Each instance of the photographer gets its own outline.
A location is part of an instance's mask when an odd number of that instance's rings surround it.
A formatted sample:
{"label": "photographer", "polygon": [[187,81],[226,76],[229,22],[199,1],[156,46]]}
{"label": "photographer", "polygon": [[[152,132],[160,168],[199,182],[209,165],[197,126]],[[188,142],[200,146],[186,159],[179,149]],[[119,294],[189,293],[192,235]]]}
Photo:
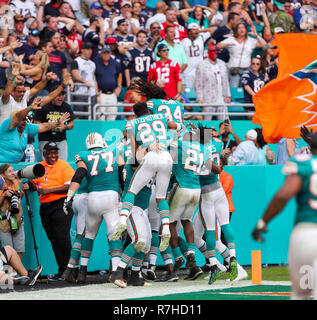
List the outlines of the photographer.
{"label": "photographer", "polygon": [[4,246],[5,245],[9,245],[15,249],[22,260],[22,255],[25,250],[25,239],[21,200],[24,194],[24,191],[28,189],[28,183],[22,183],[22,189],[20,186],[20,181],[16,177],[15,173],[11,165],[6,163],[0,166],[0,174],[4,180],[4,186],[0,192],[0,238]]}

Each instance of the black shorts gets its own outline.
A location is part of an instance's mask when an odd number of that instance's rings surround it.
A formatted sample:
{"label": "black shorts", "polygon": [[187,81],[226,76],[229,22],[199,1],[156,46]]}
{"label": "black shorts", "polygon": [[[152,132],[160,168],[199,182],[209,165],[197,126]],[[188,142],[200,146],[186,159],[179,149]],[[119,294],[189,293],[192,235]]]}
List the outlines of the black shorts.
{"label": "black shorts", "polygon": [[[4,247],[0,248],[0,250],[3,255],[5,259],[6,260],[2,259],[3,263],[3,265],[9,265],[9,259],[8,259],[6,251]],[[1,255],[2,256],[0,253],[0,259],[2,258]]]}

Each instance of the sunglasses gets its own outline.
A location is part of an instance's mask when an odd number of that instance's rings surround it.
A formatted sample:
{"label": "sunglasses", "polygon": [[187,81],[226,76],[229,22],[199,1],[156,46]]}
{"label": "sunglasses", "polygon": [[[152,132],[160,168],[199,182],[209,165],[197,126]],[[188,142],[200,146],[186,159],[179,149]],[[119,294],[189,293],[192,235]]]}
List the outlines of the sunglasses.
{"label": "sunglasses", "polygon": [[40,31],[38,30],[32,30],[30,34],[33,35],[39,35],[40,33]]}
{"label": "sunglasses", "polygon": [[160,27],[152,27],[151,29],[153,30],[154,29],[160,29]]}
{"label": "sunglasses", "polygon": [[252,63],[252,65],[260,65],[260,63]]}
{"label": "sunglasses", "polygon": [[168,52],[170,50],[168,49],[163,49],[159,51],[163,52]]}

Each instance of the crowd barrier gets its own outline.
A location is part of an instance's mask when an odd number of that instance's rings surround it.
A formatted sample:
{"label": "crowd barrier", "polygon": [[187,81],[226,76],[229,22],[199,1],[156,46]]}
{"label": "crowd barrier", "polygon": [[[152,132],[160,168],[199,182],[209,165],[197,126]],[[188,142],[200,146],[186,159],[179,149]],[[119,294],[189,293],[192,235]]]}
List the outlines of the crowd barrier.
{"label": "crowd barrier", "polygon": [[[251,233],[257,221],[262,215],[265,208],[274,194],[283,183],[284,178],[281,172],[281,166],[247,166],[241,167],[227,166],[226,171],[232,175],[234,181],[233,196],[235,211],[232,216],[231,222],[234,231],[237,255],[238,260],[241,265],[251,265],[251,250],[262,250],[262,262],[266,264],[277,264],[287,262],[287,252],[289,236],[293,225],[295,209],[295,200],[291,201],[279,216],[274,219],[268,226],[269,232],[265,235],[266,241],[262,244],[255,242],[251,237]],[[51,245],[42,226],[39,211],[40,205],[37,193],[29,193],[30,204],[33,215],[32,219],[37,247],[39,260],[43,267],[43,275],[52,274],[57,272],[57,267]],[[108,245],[106,229],[103,221],[94,243],[93,250],[88,267],[88,271],[107,270],[109,267],[110,257],[108,253]],[[23,257],[23,263],[29,269],[36,267],[36,257],[31,230],[30,219],[26,206],[25,199],[22,199],[22,205],[24,213],[24,217],[26,240],[26,251]],[[200,266],[204,265],[205,260],[202,254],[197,250],[197,261]],[[73,220],[71,231],[71,239],[74,240],[76,235],[74,219]],[[21,169],[29,163],[21,163],[14,166],[16,170]],[[159,254],[158,265],[163,265],[163,260]],[[75,162],[70,164],[75,168]]]}

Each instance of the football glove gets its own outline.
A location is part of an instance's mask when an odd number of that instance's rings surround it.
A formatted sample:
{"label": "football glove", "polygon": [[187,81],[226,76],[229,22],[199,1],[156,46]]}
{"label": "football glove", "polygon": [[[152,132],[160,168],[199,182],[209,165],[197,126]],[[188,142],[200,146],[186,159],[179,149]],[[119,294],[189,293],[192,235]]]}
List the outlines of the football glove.
{"label": "football glove", "polygon": [[67,201],[67,199],[65,199],[63,206],[63,210],[66,215],[69,215],[67,214],[71,213],[72,209],[73,198],[71,198],[71,199]]}
{"label": "football glove", "polygon": [[313,134],[313,130],[312,129],[308,130],[306,126],[302,126],[300,129],[300,135],[307,144],[310,145],[311,141],[311,138]]}
{"label": "football glove", "polygon": [[264,242],[264,238],[262,237],[262,233],[266,233],[268,231],[266,225],[266,223],[261,219],[259,219],[257,224],[252,233],[253,234],[251,234],[254,240],[260,242]]}

